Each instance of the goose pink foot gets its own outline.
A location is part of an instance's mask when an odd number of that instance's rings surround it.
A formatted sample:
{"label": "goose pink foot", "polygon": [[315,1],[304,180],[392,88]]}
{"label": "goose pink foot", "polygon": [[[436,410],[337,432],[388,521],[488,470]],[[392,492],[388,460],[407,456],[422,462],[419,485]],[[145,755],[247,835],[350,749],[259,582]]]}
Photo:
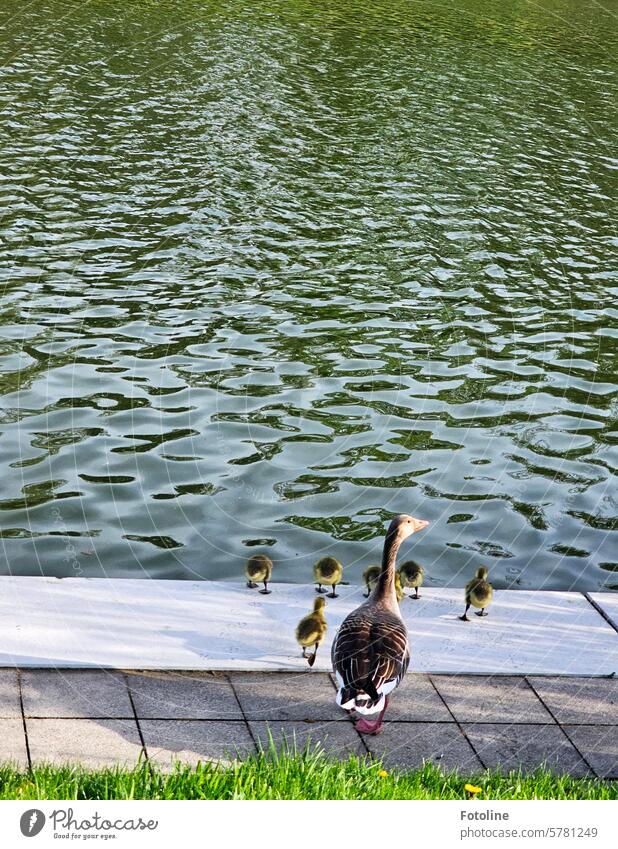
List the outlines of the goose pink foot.
{"label": "goose pink foot", "polygon": [[356,721],[355,728],[359,733],[376,736],[380,733],[382,727],[384,714],[388,706],[388,698],[385,698],[385,703],[384,707],[377,718],[373,720],[364,717]]}

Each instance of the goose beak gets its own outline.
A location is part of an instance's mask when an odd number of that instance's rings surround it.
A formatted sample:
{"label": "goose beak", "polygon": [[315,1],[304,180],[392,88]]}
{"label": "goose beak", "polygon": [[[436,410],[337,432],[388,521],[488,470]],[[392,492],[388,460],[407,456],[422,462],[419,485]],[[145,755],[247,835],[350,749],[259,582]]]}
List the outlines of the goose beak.
{"label": "goose beak", "polygon": [[429,521],[425,520],[421,520],[415,519],[414,522],[415,522],[414,531],[415,532],[419,531],[425,528],[429,525]]}

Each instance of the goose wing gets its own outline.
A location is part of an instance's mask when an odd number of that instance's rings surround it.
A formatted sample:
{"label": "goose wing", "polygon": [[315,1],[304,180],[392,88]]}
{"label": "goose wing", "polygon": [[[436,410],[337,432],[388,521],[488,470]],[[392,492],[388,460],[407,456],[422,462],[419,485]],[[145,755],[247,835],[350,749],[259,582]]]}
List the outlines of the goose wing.
{"label": "goose wing", "polygon": [[402,620],[386,611],[360,607],[345,619],[333,643],[332,660],[339,687],[337,701],[343,707],[363,707],[370,710],[380,709],[385,695],[397,686],[405,673],[409,663],[409,652],[407,632]]}

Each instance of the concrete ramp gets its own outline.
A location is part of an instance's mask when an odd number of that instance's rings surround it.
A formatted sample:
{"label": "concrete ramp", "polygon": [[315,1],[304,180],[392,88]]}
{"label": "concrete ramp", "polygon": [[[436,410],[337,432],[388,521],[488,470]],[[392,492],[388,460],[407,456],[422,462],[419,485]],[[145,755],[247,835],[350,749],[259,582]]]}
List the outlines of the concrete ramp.
{"label": "concrete ramp", "polygon": [[[316,594],[312,585],[272,584],[273,594],[264,596],[237,583],[154,580],[21,577],[0,577],[0,666],[41,667],[105,667],[129,669],[168,669],[278,671],[308,668],[294,639],[294,626],[311,608]],[[583,594],[539,591],[496,591],[489,617],[464,623],[457,618],[463,611],[463,590],[422,588],[420,601],[405,598],[400,606],[410,634],[412,650],[411,670],[429,672],[576,675],[608,675],[618,671],[618,633]],[[328,638],[319,650],[315,670],[329,670],[331,642],[343,618],[363,600],[361,587],[339,587],[340,598],[327,600]],[[614,605],[610,614],[618,618],[616,597],[607,595]],[[605,596],[596,594],[593,598],[602,605]]]}

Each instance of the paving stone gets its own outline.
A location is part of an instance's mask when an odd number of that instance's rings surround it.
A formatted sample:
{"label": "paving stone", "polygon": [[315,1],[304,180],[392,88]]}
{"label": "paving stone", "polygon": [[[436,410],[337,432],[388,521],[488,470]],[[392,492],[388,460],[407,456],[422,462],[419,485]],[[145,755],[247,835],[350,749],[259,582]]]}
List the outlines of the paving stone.
{"label": "paving stone", "polygon": [[618,778],[618,726],[584,726],[564,725],[564,730],[581,754],[600,778]]}
{"label": "paving stone", "polygon": [[441,721],[452,722],[452,716],[426,674],[407,674],[390,699],[387,715],[387,721],[391,722],[395,720],[436,722]]}
{"label": "paving stone", "polygon": [[222,720],[244,718],[231,685],[225,676],[220,674],[193,672],[157,672],[127,672],[127,679],[137,714],[139,718],[217,719]]}
{"label": "paving stone", "polygon": [[540,723],[545,724],[553,722],[552,718],[524,677],[481,676],[432,676],[432,680],[455,717],[460,722],[475,722]]}
{"label": "paving stone", "polygon": [[308,672],[295,673],[237,673],[229,676],[247,719],[262,720],[268,719],[287,720],[338,720],[347,721],[347,715],[335,703],[336,692],[328,674]]}
{"label": "paving stone", "polygon": [[113,764],[134,765],[143,754],[137,726],[134,720],[95,719],[26,719],[29,746],[33,763],[79,763],[85,766],[94,768]]}
{"label": "paving stone", "polygon": [[567,773],[577,776],[589,776],[590,772],[578,753],[558,725],[518,724],[498,724],[484,723],[470,724],[466,723],[462,727],[479,757],[487,768],[499,768],[505,771],[521,768],[524,772],[532,772],[543,764],[558,773]]}
{"label": "paving stone", "polygon": [[618,724],[618,678],[544,677],[532,677],[528,680],[559,723],[588,724]]}
{"label": "paving stone", "polygon": [[210,720],[142,720],[140,725],[149,758],[165,769],[172,768],[174,763],[178,761],[194,765],[200,761],[213,761],[229,763],[256,751],[245,721],[233,722]]}
{"label": "paving stone", "polygon": [[21,719],[21,706],[19,694],[18,678],[16,669],[0,668],[0,718],[17,718]]}
{"label": "paving stone", "polygon": [[271,720],[266,722],[258,721],[250,721],[249,725],[256,741],[266,751],[270,746],[269,732],[277,749],[290,748],[302,749],[308,744],[311,748],[318,747],[330,756],[346,758],[351,754],[366,755],[366,751],[359,736],[355,730],[351,721],[341,722],[335,722],[329,721],[308,723],[300,721],[295,722]]}
{"label": "paving stone", "polygon": [[124,676],[121,672],[106,670],[87,670],[69,669],[47,670],[23,670],[22,675],[22,692],[25,715],[34,717],[107,718],[133,718],[133,713]]}
{"label": "paving stone", "polygon": [[378,737],[365,736],[364,740],[371,753],[376,757],[382,758],[386,768],[411,769],[419,767],[426,761],[441,767],[445,772],[456,769],[467,774],[480,771],[482,767],[467,739],[463,735],[455,723],[393,722],[386,721]]}
{"label": "paving stone", "polygon": [[4,718],[0,720],[0,763],[11,763],[22,769],[27,769],[28,763],[24,727],[22,719],[8,719]]}

